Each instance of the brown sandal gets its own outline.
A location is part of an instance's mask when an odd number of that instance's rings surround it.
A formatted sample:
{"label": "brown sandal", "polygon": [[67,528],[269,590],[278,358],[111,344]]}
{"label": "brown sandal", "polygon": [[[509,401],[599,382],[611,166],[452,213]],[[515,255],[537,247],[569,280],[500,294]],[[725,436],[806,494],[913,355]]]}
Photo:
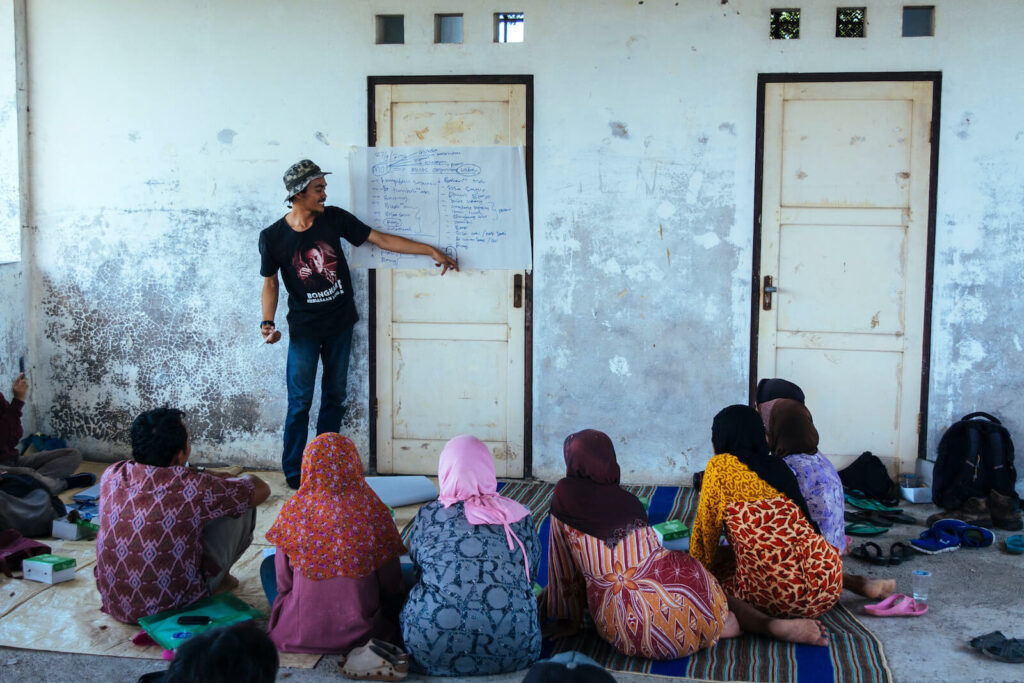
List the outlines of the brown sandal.
{"label": "brown sandal", "polygon": [[[408,655],[394,646],[384,648],[377,644],[382,641],[372,641],[364,645],[353,649],[343,661],[338,663],[339,672],[347,678],[361,680],[394,681],[400,681],[406,678],[409,668]],[[391,648],[398,652],[401,656],[395,655]]]}

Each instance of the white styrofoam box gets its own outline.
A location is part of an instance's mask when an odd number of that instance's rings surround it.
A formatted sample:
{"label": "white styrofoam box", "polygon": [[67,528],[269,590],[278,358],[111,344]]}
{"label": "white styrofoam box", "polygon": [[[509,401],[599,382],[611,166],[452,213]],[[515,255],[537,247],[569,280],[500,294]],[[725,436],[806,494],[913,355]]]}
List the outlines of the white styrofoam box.
{"label": "white styrofoam box", "polygon": [[926,486],[924,487],[912,487],[914,488],[901,487],[901,493],[903,498],[908,501],[914,503],[928,503],[932,502],[931,488]]}
{"label": "white styrofoam box", "polygon": [[690,536],[686,537],[667,541],[661,541],[664,548],[669,550],[688,551],[690,546]]}
{"label": "white styrofoam box", "polygon": [[51,535],[57,538],[68,540],[78,540],[87,537],[91,535],[89,530],[75,523],[67,521],[66,517],[54,519],[52,523]]}

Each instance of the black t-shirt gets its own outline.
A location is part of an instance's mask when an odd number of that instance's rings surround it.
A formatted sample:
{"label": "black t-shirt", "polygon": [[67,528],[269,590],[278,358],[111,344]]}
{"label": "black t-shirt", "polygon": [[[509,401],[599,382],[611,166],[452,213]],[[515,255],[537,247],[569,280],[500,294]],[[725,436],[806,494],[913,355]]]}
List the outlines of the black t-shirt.
{"label": "black t-shirt", "polygon": [[261,275],[267,277],[274,276],[280,268],[285,287],[289,294],[287,319],[292,337],[320,336],[337,333],[354,324],[358,319],[353,297],[350,273],[340,243],[342,237],[355,246],[363,245],[372,230],[351,214],[337,207],[327,206],[323,214],[316,215],[309,230],[298,232],[292,229],[283,217],[260,233]]}

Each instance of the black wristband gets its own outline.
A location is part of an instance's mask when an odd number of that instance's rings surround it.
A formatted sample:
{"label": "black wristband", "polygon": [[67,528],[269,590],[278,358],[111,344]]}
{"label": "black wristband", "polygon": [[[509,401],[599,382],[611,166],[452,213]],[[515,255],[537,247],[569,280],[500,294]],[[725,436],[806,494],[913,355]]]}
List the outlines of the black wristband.
{"label": "black wristband", "polygon": [[260,325],[261,330],[263,326],[269,325],[276,328],[275,322],[272,320],[263,320]]}

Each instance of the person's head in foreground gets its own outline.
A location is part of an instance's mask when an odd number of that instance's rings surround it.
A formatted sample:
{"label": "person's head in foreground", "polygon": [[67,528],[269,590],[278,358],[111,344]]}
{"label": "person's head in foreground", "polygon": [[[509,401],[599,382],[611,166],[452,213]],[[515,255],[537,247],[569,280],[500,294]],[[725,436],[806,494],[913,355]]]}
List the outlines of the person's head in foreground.
{"label": "person's head in foreground", "polygon": [[167,407],[163,407],[141,413],[133,422],[130,433],[133,460],[142,464],[162,467],[186,465],[191,450],[190,437],[183,419],[184,413],[180,410]]}
{"label": "person's head in foreground", "polygon": [[614,677],[599,665],[596,661],[577,651],[567,651],[558,654],[546,660],[539,661],[531,667],[524,678],[522,683],[615,683]]}
{"label": "person's head in foreground", "polygon": [[138,683],[271,683],[275,681],[279,665],[277,650],[265,632],[249,620],[238,624],[210,629],[190,639],[177,650],[174,658],[166,671],[146,674],[138,679]]}

